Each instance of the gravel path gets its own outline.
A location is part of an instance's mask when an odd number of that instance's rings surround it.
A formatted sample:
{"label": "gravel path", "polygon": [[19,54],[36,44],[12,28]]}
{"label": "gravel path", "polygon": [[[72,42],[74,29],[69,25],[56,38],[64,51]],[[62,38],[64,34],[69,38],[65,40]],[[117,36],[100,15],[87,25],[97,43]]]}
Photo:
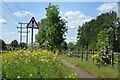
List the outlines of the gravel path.
{"label": "gravel path", "polygon": [[76,67],[70,63],[69,63],[65,61],[63,61],[64,64],[68,67],[69,67],[73,68],[73,72],[74,70],[75,74],[76,72],[79,78],[92,78],[89,80],[101,80],[97,78],[91,74],[83,70],[82,70],[78,67]]}

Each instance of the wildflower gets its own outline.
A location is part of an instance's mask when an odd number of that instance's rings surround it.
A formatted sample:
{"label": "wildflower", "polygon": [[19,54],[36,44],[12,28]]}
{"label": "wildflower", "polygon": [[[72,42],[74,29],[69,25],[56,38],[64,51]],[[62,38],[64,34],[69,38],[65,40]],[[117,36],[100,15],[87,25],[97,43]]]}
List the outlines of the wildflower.
{"label": "wildflower", "polygon": [[2,80],[7,80],[5,78]]}
{"label": "wildflower", "polygon": [[5,64],[7,62],[6,58],[5,60]]}
{"label": "wildflower", "polygon": [[63,63],[63,60],[62,61]]}
{"label": "wildflower", "polygon": [[77,75],[76,72],[75,75]]}
{"label": "wildflower", "polygon": [[65,78],[67,78],[66,76]]}
{"label": "wildflower", "polygon": [[19,78],[20,78],[20,76],[16,77]]}
{"label": "wildflower", "polygon": [[29,75],[32,76],[32,74]]}
{"label": "wildflower", "polygon": [[71,76],[68,77],[71,78]]}
{"label": "wildflower", "polygon": [[73,78],[75,78],[74,76]]}
{"label": "wildflower", "polygon": [[117,61],[114,61],[115,64],[117,64]]}
{"label": "wildflower", "polygon": [[73,75],[73,74],[72,73],[72,75]]}
{"label": "wildflower", "polygon": [[98,57],[100,55],[96,54],[91,57],[93,58]]}

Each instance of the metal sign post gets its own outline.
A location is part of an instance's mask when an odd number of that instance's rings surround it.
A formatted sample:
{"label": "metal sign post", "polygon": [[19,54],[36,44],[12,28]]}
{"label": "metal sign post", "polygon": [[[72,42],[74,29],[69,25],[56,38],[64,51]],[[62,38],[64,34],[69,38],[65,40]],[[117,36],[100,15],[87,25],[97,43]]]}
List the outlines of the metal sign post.
{"label": "metal sign post", "polygon": [[32,29],[31,34],[31,53],[33,50],[33,29],[39,29],[39,27],[37,23],[36,22],[34,17],[32,17],[32,18],[28,24],[26,28],[32,28],[31,31]]}

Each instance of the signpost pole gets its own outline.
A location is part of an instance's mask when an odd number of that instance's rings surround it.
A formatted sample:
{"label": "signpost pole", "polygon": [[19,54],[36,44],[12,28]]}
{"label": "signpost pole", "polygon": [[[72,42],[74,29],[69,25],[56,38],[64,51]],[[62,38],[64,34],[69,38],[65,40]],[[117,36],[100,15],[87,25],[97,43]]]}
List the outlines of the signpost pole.
{"label": "signpost pole", "polygon": [[[33,29],[32,27],[32,29],[31,34],[32,32],[31,39],[31,53],[33,50]],[[34,27],[34,20],[32,20],[32,26],[33,28]]]}
{"label": "signpost pole", "polygon": [[31,40],[31,53],[33,50],[33,29],[32,27],[32,31]]}
{"label": "signpost pole", "polygon": [[[33,52],[33,29],[39,29],[39,27],[37,23],[38,22],[36,22],[34,17],[32,17],[32,18],[28,24],[27,24],[26,28],[32,28],[31,31],[31,52]],[[31,25],[32,25],[32,26],[31,27]],[[28,40],[27,41],[28,43]]]}

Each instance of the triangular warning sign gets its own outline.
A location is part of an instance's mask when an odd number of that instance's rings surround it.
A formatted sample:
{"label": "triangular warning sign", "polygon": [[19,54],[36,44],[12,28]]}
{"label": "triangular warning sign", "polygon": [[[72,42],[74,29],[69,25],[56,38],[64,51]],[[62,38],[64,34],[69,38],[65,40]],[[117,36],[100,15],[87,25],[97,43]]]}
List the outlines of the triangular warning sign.
{"label": "triangular warning sign", "polygon": [[39,29],[39,27],[34,17],[32,17],[32,18],[28,24],[26,28],[30,28]]}

